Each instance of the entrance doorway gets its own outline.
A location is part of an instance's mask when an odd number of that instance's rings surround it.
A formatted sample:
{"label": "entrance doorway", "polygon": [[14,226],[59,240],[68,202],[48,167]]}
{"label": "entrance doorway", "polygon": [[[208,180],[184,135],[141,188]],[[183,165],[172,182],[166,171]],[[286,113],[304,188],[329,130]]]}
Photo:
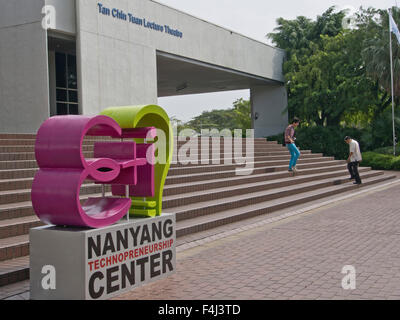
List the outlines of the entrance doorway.
{"label": "entrance doorway", "polygon": [[73,40],[55,37],[48,37],[49,67],[49,78],[50,100],[50,116],[61,115],[76,115],[80,114],[77,70],[76,51],[76,42]]}
{"label": "entrance doorway", "polygon": [[56,115],[66,115],[70,114],[75,115],[79,114],[78,96],[77,75],[76,61],[76,57],[77,56],[61,52],[55,52],[56,76]]}

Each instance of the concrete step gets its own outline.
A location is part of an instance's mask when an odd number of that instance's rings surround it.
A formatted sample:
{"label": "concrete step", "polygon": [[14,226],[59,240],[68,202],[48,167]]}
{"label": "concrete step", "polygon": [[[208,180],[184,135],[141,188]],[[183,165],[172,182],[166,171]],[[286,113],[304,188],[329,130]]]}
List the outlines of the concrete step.
{"label": "concrete step", "polygon": [[288,151],[288,149],[281,145],[256,144],[250,146],[246,145],[242,145],[238,145],[226,146],[222,145],[218,146],[206,146],[201,145],[197,146],[179,145],[174,145],[174,152],[178,153],[179,152],[183,153],[186,152],[198,152],[201,150],[205,151],[207,150],[211,153],[212,151],[216,152],[226,150],[233,150],[239,153],[243,152],[255,150],[272,150],[270,151],[279,150],[284,150]]}
{"label": "concrete step", "polygon": [[[334,170],[317,174],[314,173],[313,169],[303,170],[294,180],[291,174],[287,172],[283,172],[283,174],[263,174],[247,177],[236,177],[232,179],[219,180],[219,179],[207,182],[202,181],[191,186],[183,185],[173,185],[165,187],[163,206],[167,208],[178,205],[175,201],[189,201],[184,199],[190,198],[191,203],[198,201],[203,201],[200,199],[213,190],[212,194],[228,196],[232,192],[231,189],[241,188],[240,194],[247,194],[251,191],[246,190],[248,187],[253,192],[257,190],[264,190],[281,187],[287,184],[292,185],[297,179],[298,183],[315,182],[322,179],[334,178],[343,175],[348,175],[347,170],[341,168],[341,170]],[[30,216],[34,214],[30,200],[30,189],[21,191],[15,193],[18,198],[26,201],[19,201],[7,202],[0,205],[1,212],[0,216],[0,220],[4,220],[8,218]],[[88,183],[88,184],[82,187],[81,196],[82,201],[86,200],[90,194],[100,194],[101,190],[101,186]],[[370,168],[360,168],[360,174],[370,171]],[[189,193],[195,193],[199,193],[199,198],[194,197]],[[216,191],[219,187],[223,191]],[[230,190],[227,186],[231,186]],[[107,192],[111,189],[107,188]]]}
{"label": "concrete step", "polygon": [[[0,164],[3,162],[28,161],[30,162],[32,161],[36,161],[34,152],[27,152],[25,153],[0,153]],[[231,155],[229,156],[222,153],[217,157],[212,157],[212,153],[206,158],[210,160],[210,163],[214,158],[220,161],[224,159],[236,159]],[[284,154],[280,152],[278,156],[274,155],[270,155],[269,157],[277,157],[283,159],[290,158],[289,154],[286,149]],[[306,150],[302,150],[302,154],[301,159],[305,156],[322,156],[322,154],[313,154]],[[85,158],[90,158],[94,155],[92,152],[84,152]],[[256,159],[264,157],[268,157],[268,152],[267,155],[260,154],[255,154],[254,157]],[[176,159],[172,159],[175,160],[171,163],[176,166]],[[201,156],[198,162],[201,163]],[[176,158],[179,159],[181,158]]]}
{"label": "concrete step", "polygon": [[[4,161],[35,161],[36,163],[35,157],[35,153],[33,152],[5,152],[1,153],[0,154],[0,163]],[[84,152],[83,154],[85,158],[89,158],[93,157],[93,152]]]}
{"label": "concrete step", "polygon": [[[4,134],[0,134],[0,145],[17,144],[34,145],[36,140],[36,135],[29,134],[25,134],[18,136],[11,134],[10,135]],[[213,138],[203,138],[197,139],[195,138],[182,140],[181,138],[175,137],[173,143],[176,145],[181,145],[189,143],[194,144],[200,144],[204,141],[206,141],[210,144],[214,141]],[[261,144],[274,145],[278,144],[277,141],[268,141],[263,138],[256,138],[254,139],[241,139],[243,144],[253,143],[256,144]],[[83,142],[86,143],[93,143],[97,141],[115,141],[116,139],[101,136],[97,137],[85,136]],[[225,140],[229,143],[237,142],[233,139],[227,139],[221,137],[219,140],[221,144],[225,143]],[[134,139],[124,139],[126,141],[130,141]]]}
{"label": "concrete step", "polygon": [[[300,171],[295,177],[287,171],[290,156],[286,148],[273,141],[268,143],[265,139],[254,139],[254,169],[250,175],[236,175],[241,166],[234,161],[232,153],[225,152],[223,139],[220,143],[218,158],[204,163],[172,163],[164,190],[163,209],[176,213],[178,221],[178,237],[235,221],[239,221],[251,217],[328,196],[359,189],[348,181],[348,173],[345,162],[331,157],[325,157],[321,154],[313,154],[308,150],[303,150],[297,166]],[[35,135],[0,135],[0,286],[23,280],[29,278],[29,229],[43,224],[34,213],[30,199],[30,195],[33,178],[37,170],[34,152]],[[393,177],[387,174],[362,167],[359,171],[363,181],[362,187],[385,181]],[[90,196],[101,196],[101,187],[88,180],[82,185],[80,198],[82,203]],[[88,158],[92,157],[93,141],[111,141],[102,137],[86,137],[84,141],[84,155]],[[199,144],[194,147],[192,155],[201,161],[201,154],[209,152],[208,158],[212,158],[211,139],[208,146]],[[242,140],[243,155],[246,156],[245,144],[250,141]],[[187,142],[175,142],[177,150]],[[106,187],[107,196],[111,188]]]}
{"label": "concrete step", "polygon": [[[200,181],[224,178],[233,177],[238,175],[236,169],[232,168],[227,170],[211,172],[194,173],[189,175],[188,173],[184,174],[181,173],[176,175],[168,176],[165,183],[167,186],[176,183],[181,183],[191,181]],[[10,190],[0,191],[0,205],[19,202],[29,201],[31,196],[31,189],[20,189],[18,190]],[[303,164],[299,163],[297,166],[299,170],[304,170],[308,169],[317,170],[334,170],[343,167],[345,161],[337,160],[329,161],[305,163]],[[281,165],[279,166],[264,166],[251,169],[251,175],[256,174],[278,172],[282,172],[287,171],[287,165]],[[87,184],[81,186],[80,194],[82,195],[101,192],[101,185]],[[223,167],[218,169],[225,169]],[[241,169],[237,171],[243,170]]]}
{"label": "concrete step", "polygon": [[[1,191],[0,192],[0,205],[13,203],[17,203],[21,202],[30,201],[31,197],[31,189],[19,189],[21,190]],[[85,184],[81,186],[80,193],[82,195],[87,195],[97,193],[101,193],[102,187],[103,186],[99,185],[91,183],[92,184]],[[107,190],[111,190],[109,186]]]}
{"label": "concrete step", "polygon": [[[172,167],[169,172],[167,176],[183,175],[187,175],[199,173],[209,172],[213,172],[231,170],[242,167],[244,168],[244,164],[236,164],[233,160],[233,164],[225,164],[211,165],[213,164],[205,165],[200,165],[194,166],[190,165],[190,164],[186,166],[182,165],[179,167]],[[267,167],[271,167],[288,166],[288,159],[281,160],[267,160],[265,161],[249,162],[245,165],[254,166],[254,168]],[[333,157],[318,157],[314,158],[309,158],[299,159],[297,163],[300,165],[310,163],[314,163],[318,162],[320,163],[332,161],[335,161]],[[335,160],[339,163],[343,162],[340,160]]]}
{"label": "concrete step", "polygon": [[[225,153],[229,153],[233,154],[233,152],[240,154],[244,154],[252,152],[288,152],[287,148],[282,146],[274,145],[254,145],[254,149],[240,148],[234,147],[228,148],[224,148],[224,146],[216,147],[202,147],[182,148],[182,146],[176,146],[173,153],[180,156],[187,154],[202,154]],[[0,147],[0,154],[5,153],[34,153],[36,148],[32,145],[5,145]],[[83,152],[91,152],[95,149],[93,144],[87,144],[82,146]]]}
{"label": "concrete step", "polygon": [[19,258],[0,262],[0,287],[28,279],[29,279],[29,256],[26,256]]}
{"label": "concrete step", "polygon": [[36,160],[23,160],[21,161],[14,160],[10,161],[0,161],[0,170],[11,170],[20,169],[37,168],[38,166]]}
{"label": "concrete step", "polygon": [[[218,165],[199,165],[195,166],[189,165],[172,166],[168,174],[168,176],[199,173],[206,172],[212,172],[228,170],[233,170],[239,167],[237,164],[228,165],[224,164]],[[22,178],[20,179],[6,179],[0,180],[0,191],[27,189],[32,187],[33,178]],[[267,166],[278,166],[287,165],[287,159],[282,160],[264,161],[258,161],[253,164],[255,168]],[[298,164],[304,164],[308,163],[319,162],[334,161],[334,157],[323,157],[317,158],[306,158],[298,160]]]}
{"label": "concrete step", "polygon": [[223,225],[235,222],[256,216],[273,212],[282,209],[290,207],[311,201],[321,199],[325,197],[358,190],[371,185],[381,183],[396,177],[393,175],[386,174],[370,178],[364,180],[362,185],[355,185],[351,182],[347,182],[339,185],[336,185],[326,188],[314,190],[306,193],[297,194],[293,194],[286,196],[283,195],[280,197],[271,201],[267,201],[222,211],[214,214],[205,215],[190,219],[182,220],[177,223],[177,237],[178,237],[202,231]]}
{"label": "concrete step", "polygon": [[[200,191],[207,191],[211,189],[216,189],[220,188],[223,189],[230,186],[237,186],[255,183],[268,183],[274,187],[280,187],[282,182],[295,181],[307,182],[312,181],[316,181],[321,179],[337,177],[344,175],[348,175],[347,169],[343,169],[332,171],[313,174],[311,170],[302,174],[296,176],[296,180],[294,180],[292,175],[287,172],[273,173],[267,173],[248,176],[237,176],[232,178],[218,179],[205,181],[191,182],[166,186],[164,189],[164,196],[174,195]],[[363,167],[358,169],[360,173],[371,171],[371,168]]]}
{"label": "concrete step", "polygon": [[4,239],[0,239],[0,262],[3,261],[17,258],[29,255],[29,235],[27,234],[13,237],[9,237]]}
{"label": "concrete step", "polygon": [[[0,161],[0,170],[8,170],[25,169],[38,168],[36,160],[10,160],[8,161]],[[247,159],[245,158],[233,158],[229,157],[231,158],[226,158],[218,159],[223,165],[228,162],[236,165],[237,167],[237,163],[245,163]],[[205,164],[202,164],[200,160],[194,165],[198,166],[209,167],[215,167],[210,164],[212,164],[212,157],[204,160]],[[191,168],[194,167],[189,164],[179,163],[180,167]],[[274,160],[257,160],[262,157],[255,157],[253,162],[272,161]],[[334,160],[334,157],[319,157],[319,160],[324,161],[327,159]],[[285,155],[285,159],[277,159],[280,160],[284,160],[289,159],[289,155]],[[300,158],[299,161],[303,161],[310,158]],[[178,167],[176,164],[171,166],[171,169]],[[264,156],[267,157],[269,156]]]}
{"label": "concrete step", "polygon": [[[19,218],[35,216],[35,213],[33,209],[31,201],[23,201],[25,202],[20,202],[5,204],[0,205],[0,221],[9,220],[16,218]],[[103,193],[89,193],[85,195],[80,195],[80,201],[82,205],[89,197],[101,197]],[[109,187],[106,187],[106,191],[105,196],[112,196],[111,192]]]}
{"label": "concrete step", "polygon": [[[248,157],[252,156],[256,157],[261,156],[278,156],[282,155],[287,156],[289,153],[287,149],[283,149],[280,151],[256,150],[253,155],[247,155],[243,152],[242,157]],[[189,152],[186,156],[177,154],[178,155],[173,155],[173,162],[177,161],[178,158],[179,162],[187,161],[186,162],[191,160],[192,158],[196,161],[201,161],[201,158],[202,154],[200,153],[195,153],[189,154]],[[208,160],[209,159],[218,159],[222,160],[226,158],[229,159],[235,158],[232,153],[220,153],[217,157],[215,156],[210,153],[208,154],[203,154],[203,157]],[[304,155],[312,154],[310,150],[301,150],[302,157]]]}
{"label": "concrete step", "polygon": [[[364,178],[362,186],[354,186],[351,182],[342,182],[326,188],[318,189],[304,193],[285,196],[280,197],[272,200],[249,205],[204,216],[200,216],[190,219],[181,220],[177,222],[177,238],[190,234],[206,230],[223,225],[247,219],[252,217],[270,213],[282,209],[294,206],[311,201],[320,199],[345,192],[354,192],[366,187],[384,182],[394,178],[394,175],[386,174],[380,174],[380,175],[368,178]],[[9,284],[29,279],[29,256],[23,256],[22,252],[28,254],[29,250],[29,244],[27,241],[27,235],[23,235],[1,240],[0,241],[0,247],[10,255],[15,255],[17,258],[0,261],[0,287]]]}
{"label": "concrete step", "polygon": [[43,225],[43,223],[35,216],[29,216],[25,217],[17,218],[5,220],[0,220],[0,239],[3,239],[23,235],[29,233],[29,229]]}
{"label": "concrete step", "polygon": [[[4,146],[0,146],[0,153],[19,152],[32,152],[36,151],[33,149],[35,149],[34,145],[2,145]],[[93,145],[85,145],[81,147],[83,151],[92,151],[93,149]]]}
{"label": "concrete step", "polygon": [[[172,208],[179,210],[179,207],[195,204],[203,208],[209,205],[214,201],[219,207],[220,203],[219,200],[223,199],[227,209],[231,206],[237,207],[241,199],[244,199],[246,203],[252,199],[257,197],[258,201],[265,201],[264,197],[271,198],[278,197],[289,192],[294,193],[306,192],[314,189],[326,187],[335,184],[343,183],[349,181],[348,173],[342,170],[341,175],[327,177],[323,174],[317,175],[313,175],[311,180],[300,176],[281,179],[274,181],[265,181],[238,185],[236,186],[227,186],[224,188],[215,188],[206,190],[177,194],[169,196],[164,196],[163,204],[163,208],[167,209]],[[370,171],[360,173],[361,178],[365,179],[377,176],[382,175],[383,171]],[[177,214],[177,219],[184,219],[189,216]],[[223,204],[221,208],[225,208]]]}
{"label": "concrete step", "polygon": [[[7,141],[25,141],[29,143],[34,143],[36,140],[36,135],[32,136],[28,134],[20,137],[7,137],[0,133],[0,145],[3,143],[7,143]],[[84,136],[84,142],[106,141],[114,141],[117,140],[110,137],[100,136],[96,137],[92,136]],[[176,144],[197,143],[201,143],[203,140],[203,138],[197,139],[195,138],[183,140],[181,142],[181,138],[175,136],[174,143]],[[273,144],[277,144],[277,141],[267,141],[266,139],[260,138],[251,139],[247,139],[241,138],[242,142],[245,143],[253,142],[256,143]],[[214,138],[204,138],[205,142],[206,141],[212,142]],[[223,143],[226,139],[222,137],[222,138],[215,138],[220,140]],[[236,141],[232,138],[226,141]],[[129,139],[123,139],[127,141],[134,139],[128,138]]]}
{"label": "concrete step", "polygon": [[[176,137],[173,141],[173,145],[180,148],[184,145],[186,146],[211,147],[214,143],[214,147],[219,144],[222,148],[225,144],[230,145],[238,144],[236,140],[229,139],[227,142],[222,138],[218,140],[214,140],[209,138],[208,140],[196,139],[189,140],[183,141],[179,141]],[[0,135],[0,147],[9,146],[34,146],[36,142],[36,135],[26,135],[16,136],[10,135]],[[242,139],[242,148],[248,145],[253,145],[257,147],[283,147],[275,141],[267,141],[263,138],[257,138],[255,139]],[[120,139],[113,139],[109,137],[90,137],[86,136],[83,141],[83,145],[87,145],[92,146],[95,142],[102,141],[116,141]],[[134,139],[124,139],[124,141],[134,141]]]}
{"label": "concrete step", "polygon": [[[0,191],[9,191],[16,190],[31,189],[33,181],[34,178],[22,178],[20,179],[6,179],[0,180]],[[87,180],[85,182],[84,180],[84,185],[94,182]]]}
{"label": "concrete step", "polygon": [[[265,189],[278,187],[282,187],[282,183],[289,184],[316,181],[323,179],[339,177],[339,176],[348,175],[347,169],[343,169],[333,171],[313,174],[311,170],[295,177],[297,178],[294,181],[292,175],[286,172],[276,173],[266,173],[248,176],[239,176],[228,178],[194,182],[185,183],[165,186],[163,193],[164,197],[178,195],[183,195],[187,193],[204,191],[209,192],[210,189],[223,189],[229,186],[233,187],[236,186],[258,184],[265,185]],[[0,205],[0,220],[10,219],[15,218],[35,215],[30,201],[24,201],[26,202],[21,202],[5,204]],[[371,171],[371,168],[360,168],[359,170],[360,174]],[[89,196],[81,196],[81,202],[85,201]],[[109,191],[109,187],[105,190]]]}
{"label": "concrete step", "polygon": [[[38,168],[26,168],[24,169],[0,169],[0,180],[20,179],[34,177],[34,176]],[[269,156],[269,160],[290,159],[287,152],[282,153],[265,153],[255,154],[255,159],[259,159],[259,157],[264,157],[266,160]],[[321,154],[312,154],[306,151],[302,154],[301,159],[316,158],[321,157]],[[173,164],[172,167],[189,165],[186,163],[180,162],[179,165]],[[218,162],[224,164],[224,157],[221,157]],[[232,159],[227,157],[226,159],[228,160]],[[210,159],[209,163],[211,164],[212,162]],[[191,166],[194,164],[190,164]]]}
{"label": "concrete step", "polygon": [[35,215],[32,205],[32,201],[24,201],[26,202],[22,202],[7,204],[0,205],[0,221],[5,220]]}
{"label": "concrete step", "polygon": [[[286,176],[289,174],[287,165],[283,165],[281,166],[262,167],[251,169],[244,169],[238,168],[238,170],[230,170],[222,171],[211,173],[203,173],[191,174],[190,176],[186,175],[169,176],[166,181],[165,185],[184,183],[208,180],[215,179],[220,179],[238,176],[240,172],[244,175],[252,175],[264,173],[279,173],[284,174],[278,177]],[[334,161],[316,162],[314,163],[300,164],[296,167],[302,171],[297,174],[301,175],[303,174],[318,173],[332,171],[343,169],[344,166],[343,161],[338,161]]]}
{"label": "concrete step", "polygon": [[[209,165],[211,164],[214,165],[222,164],[228,161],[232,161],[232,163],[236,163],[238,161],[243,161],[243,159],[236,159],[231,157],[227,158],[223,158],[219,157],[220,158],[212,158],[204,160],[203,164],[201,158],[195,162],[191,162],[189,163],[181,161],[177,162],[175,158],[171,163],[171,168],[178,167]],[[290,156],[288,152],[284,153],[280,153],[277,155],[255,155],[254,158],[255,162],[263,161],[284,160],[290,161]],[[324,154],[315,154],[306,152],[301,155],[300,160],[315,158],[322,158]],[[329,157],[333,160],[335,158]]]}
{"label": "concrete step", "polygon": [[[348,175],[344,176],[324,179],[317,181],[306,182],[294,184],[292,183],[285,185],[282,183],[279,187],[262,189],[257,191],[253,189],[253,191],[245,192],[246,188],[237,187],[233,188],[227,188],[222,191],[210,190],[209,199],[206,199],[205,195],[200,192],[184,195],[179,198],[170,197],[171,204],[176,215],[177,221],[194,218],[199,216],[211,214],[223,211],[229,211],[236,208],[249,205],[272,200],[277,198],[289,196],[293,194],[299,194],[312,191],[316,189],[321,189],[342,183],[349,182]],[[383,172],[375,171],[361,174],[361,178],[367,179],[373,177],[378,176],[383,174]],[[192,200],[197,197],[196,201]],[[294,181],[297,178],[293,177]]]}
{"label": "concrete step", "polygon": [[20,133],[0,133],[0,139],[36,139],[36,134],[34,133],[28,133],[24,134]]}

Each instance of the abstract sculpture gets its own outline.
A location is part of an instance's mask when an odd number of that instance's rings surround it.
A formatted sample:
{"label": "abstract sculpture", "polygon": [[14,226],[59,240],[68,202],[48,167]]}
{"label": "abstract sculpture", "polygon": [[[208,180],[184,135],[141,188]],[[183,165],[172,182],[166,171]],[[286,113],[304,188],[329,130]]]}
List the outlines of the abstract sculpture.
{"label": "abstract sculpture", "polygon": [[[38,131],[35,147],[35,154],[39,169],[33,181],[31,197],[34,210],[39,218],[47,224],[100,228],[113,224],[122,218],[128,211],[133,201],[128,197],[120,197],[126,195],[127,186],[132,189],[131,194],[143,197],[154,197],[154,148],[152,144],[145,144],[137,145],[136,141],[106,142],[94,142],[94,158],[86,159],[83,154],[83,140],[85,136],[108,136],[114,138],[139,138],[150,136],[155,138],[157,133],[155,127],[135,128],[128,130],[122,130],[118,123],[109,117],[105,116],[88,117],[84,116],[56,116],[45,121]],[[108,184],[112,186],[113,194],[119,197],[105,197],[89,198],[82,205],[80,199],[80,187],[85,180],[90,180],[98,184]],[[148,205],[155,207],[155,203],[150,201]]]}
{"label": "abstract sculpture", "polygon": [[[156,155],[157,153],[157,159],[154,164],[154,196],[147,196],[135,187],[131,186],[129,190],[129,194],[132,200],[132,205],[130,212],[132,215],[149,217],[161,215],[162,209],[162,198],[164,185],[168,172],[172,158],[173,142],[173,134],[168,115],[162,108],[156,105],[143,105],[139,106],[112,107],[106,109],[100,114],[108,116],[115,120],[123,130],[121,131],[127,133],[147,127],[156,127],[158,137]],[[136,142],[145,144],[137,144],[137,147],[145,147],[146,143],[145,138],[153,139],[152,134],[142,132],[141,139]],[[122,186],[112,186],[113,194],[117,194],[121,195],[123,193]],[[145,151],[142,149],[138,149],[138,156],[141,157]],[[140,180],[140,174],[138,176]]]}

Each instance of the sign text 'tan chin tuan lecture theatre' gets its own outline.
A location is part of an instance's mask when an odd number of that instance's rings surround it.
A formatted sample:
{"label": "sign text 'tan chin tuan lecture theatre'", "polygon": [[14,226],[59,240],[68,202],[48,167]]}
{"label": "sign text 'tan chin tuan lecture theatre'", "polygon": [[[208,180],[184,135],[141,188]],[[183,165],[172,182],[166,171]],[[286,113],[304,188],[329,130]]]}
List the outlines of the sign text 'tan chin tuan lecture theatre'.
{"label": "sign text 'tan chin tuan lecture theatre'", "polygon": [[177,29],[175,29],[165,24],[159,24],[153,21],[149,21],[148,19],[144,18],[140,18],[129,12],[124,12],[123,10],[115,8],[110,8],[106,7],[101,3],[97,4],[98,9],[98,13],[102,15],[111,17],[115,19],[125,21],[129,23],[135,24],[154,31],[158,31],[164,33],[174,36],[178,38],[183,38],[183,33]]}

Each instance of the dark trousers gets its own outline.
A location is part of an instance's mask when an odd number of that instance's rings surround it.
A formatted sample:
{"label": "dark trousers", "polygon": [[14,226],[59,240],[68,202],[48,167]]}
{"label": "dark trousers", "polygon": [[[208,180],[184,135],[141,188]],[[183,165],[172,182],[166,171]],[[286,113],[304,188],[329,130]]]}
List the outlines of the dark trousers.
{"label": "dark trousers", "polygon": [[359,175],[358,169],[359,163],[358,161],[354,161],[356,162],[352,162],[348,163],[348,166],[347,166],[352,179],[355,179],[356,183],[361,183],[361,179]]}

